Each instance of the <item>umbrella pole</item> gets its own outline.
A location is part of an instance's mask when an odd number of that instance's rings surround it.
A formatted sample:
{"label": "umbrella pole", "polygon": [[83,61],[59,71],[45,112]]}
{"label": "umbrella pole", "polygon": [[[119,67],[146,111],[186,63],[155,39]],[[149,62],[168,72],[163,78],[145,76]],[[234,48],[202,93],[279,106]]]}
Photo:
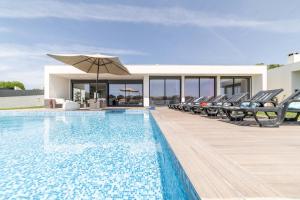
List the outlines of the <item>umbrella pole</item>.
{"label": "umbrella pole", "polygon": [[97,103],[98,93],[98,86],[99,72],[99,64],[98,62],[97,72],[96,85],[96,100],[95,100]]}

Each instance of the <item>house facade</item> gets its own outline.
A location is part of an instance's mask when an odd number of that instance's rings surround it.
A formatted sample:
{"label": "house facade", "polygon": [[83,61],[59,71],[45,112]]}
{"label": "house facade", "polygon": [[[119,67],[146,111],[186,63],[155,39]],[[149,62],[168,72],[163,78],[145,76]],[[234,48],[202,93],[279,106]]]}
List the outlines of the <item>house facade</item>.
{"label": "house facade", "polygon": [[[267,66],[263,65],[125,65],[131,75],[121,76],[109,74],[100,74],[98,85],[98,97],[106,100],[108,106],[163,106],[171,103],[184,102],[186,98],[204,96],[212,96],[222,94],[230,95],[242,92],[248,92],[250,96],[262,89],[267,89]],[[94,99],[96,92],[96,74],[89,74],[81,71],[74,67],[67,65],[47,65],[44,71],[44,79],[45,99],[54,99],[58,98],[69,99],[78,102],[83,105],[90,99]]]}
{"label": "house facade", "polygon": [[279,95],[279,100],[283,100],[283,99],[291,94],[295,91],[300,89],[300,54],[298,53],[292,53],[288,55],[288,61],[286,65],[272,69],[268,70],[268,88],[271,89],[281,88],[285,90]]}

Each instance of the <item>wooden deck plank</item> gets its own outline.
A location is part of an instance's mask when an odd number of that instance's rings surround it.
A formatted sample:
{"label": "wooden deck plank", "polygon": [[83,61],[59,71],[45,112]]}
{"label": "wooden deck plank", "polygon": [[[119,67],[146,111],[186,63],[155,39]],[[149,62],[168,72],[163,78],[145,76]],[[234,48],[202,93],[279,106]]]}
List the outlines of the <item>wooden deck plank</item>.
{"label": "wooden deck plank", "polygon": [[211,119],[197,115],[171,110],[167,108],[156,108],[152,113],[170,145],[186,172],[198,193],[202,199],[235,199],[268,198],[272,199],[277,198],[281,199],[288,198],[300,198],[300,126],[283,126],[279,128],[261,128],[252,124],[249,126],[244,126],[228,123],[222,119]]}

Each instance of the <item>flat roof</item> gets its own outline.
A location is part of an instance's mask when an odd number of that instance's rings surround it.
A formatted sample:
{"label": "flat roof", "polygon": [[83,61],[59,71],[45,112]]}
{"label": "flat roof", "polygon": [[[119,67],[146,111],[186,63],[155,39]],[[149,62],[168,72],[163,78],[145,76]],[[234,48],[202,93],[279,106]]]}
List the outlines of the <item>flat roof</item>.
{"label": "flat roof", "polygon": [[[125,65],[131,74],[130,76],[135,76],[137,77],[145,75],[159,76],[160,75],[178,75],[176,76],[185,75],[187,76],[192,75],[202,75],[206,76],[215,75],[239,75],[244,76],[248,75],[265,74],[267,73],[267,65]],[[45,65],[45,74],[56,74],[62,76],[68,77],[72,77],[72,75],[82,75],[82,78],[94,77],[94,74],[88,74],[72,66],[68,65]],[[107,77],[119,77],[112,75],[107,75]]]}

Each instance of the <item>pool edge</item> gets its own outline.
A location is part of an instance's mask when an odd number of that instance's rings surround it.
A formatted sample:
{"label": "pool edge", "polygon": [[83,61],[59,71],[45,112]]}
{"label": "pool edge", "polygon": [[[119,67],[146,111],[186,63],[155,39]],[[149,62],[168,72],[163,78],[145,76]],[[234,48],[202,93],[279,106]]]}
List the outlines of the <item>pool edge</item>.
{"label": "pool edge", "polygon": [[176,170],[176,174],[177,174],[180,180],[184,185],[183,186],[184,189],[187,193],[188,198],[192,200],[201,200],[201,198],[197,191],[196,190],[189,177],[186,173],[180,162],[177,157],[174,151],[168,141],[157,120],[150,110],[150,112],[149,113],[153,119],[161,133],[163,141],[166,144],[172,158],[172,162]]}

